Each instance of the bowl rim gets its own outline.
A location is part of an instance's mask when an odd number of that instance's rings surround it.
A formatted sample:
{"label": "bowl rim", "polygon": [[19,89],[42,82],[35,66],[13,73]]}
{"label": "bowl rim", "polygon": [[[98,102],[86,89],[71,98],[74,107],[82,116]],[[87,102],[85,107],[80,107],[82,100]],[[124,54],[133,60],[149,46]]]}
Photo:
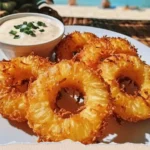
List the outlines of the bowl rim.
{"label": "bowl rim", "polygon": [[60,32],[57,37],[51,40],[49,40],[45,42],[34,44],[27,44],[29,45],[25,44],[26,45],[22,44],[20,45],[16,44],[12,44],[5,42],[0,41],[0,44],[4,44],[9,46],[22,47],[37,46],[38,46],[50,43],[50,42],[54,42],[55,41],[61,37],[62,37],[65,31],[65,27],[63,23],[59,20],[56,18],[45,14],[39,13],[16,13],[18,14],[13,14],[5,16],[1,18],[0,19],[0,25],[9,20],[20,18],[30,16],[39,16],[53,20],[57,22],[59,27],[60,27],[61,31],[60,29]]}

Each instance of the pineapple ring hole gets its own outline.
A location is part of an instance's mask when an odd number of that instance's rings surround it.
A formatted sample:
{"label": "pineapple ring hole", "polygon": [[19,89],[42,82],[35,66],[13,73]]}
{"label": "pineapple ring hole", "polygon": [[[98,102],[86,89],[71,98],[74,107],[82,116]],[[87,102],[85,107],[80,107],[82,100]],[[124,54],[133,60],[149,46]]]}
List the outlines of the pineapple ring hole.
{"label": "pineapple ring hole", "polygon": [[13,80],[10,81],[10,85],[11,87],[15,92],[24,93],[27,91],[28,91],[28,86],[29,88],[30,83],[34,82],[36,79],[36,77],[32,74],[31,70],[25,69],[23,67],[23,69],[19,66],[20,67],[16,69],[18,69],[18,72],[15,71],[15,70],[11,73],[10,73],[12,77],[11,79]]}
{"label": "pineapple ring hole", "polygon": [[135,82],[137,81],[135,81],[130,78],[125,76],[122,76],[117,79],[117,80],[119,84],[119,86],[122,92],[125,92],[130,95],[138,95],[138,92],[140,88],[138,84]]}
{"label": "pineapple ring hole", "polygon": [[76,51],[73,52],[73,57],[78,53],[79,53],[77,49]]}
{"label": "pineapple ring hole", "polygon": [[27,79],[23,79],[19,81],[15,81],[17,82],[13,83],[12,88],[14,88],[16,92],[18,92],[23,93],[27,91],[30,83],[34,82],[36,80],[33,78],[29,78]]}
{"label": "pineapple ring hole", "polygon": [[69,118],[73,115],[80,113],[85,107],[84,102],[84,97],[83,93],[81,93],[78,89],[72,88],[68,88],[69,87],[65,88],[62,88],[57,94],[57,96],[55,104],[55,110],[54,112],[59,116],[63,118]]}
{"label": "pineapple ring hole", "polygon": [[72,53],[72,55],[73,57],[79,53],[82,49],[82,47],[76,47],[76,48]]}

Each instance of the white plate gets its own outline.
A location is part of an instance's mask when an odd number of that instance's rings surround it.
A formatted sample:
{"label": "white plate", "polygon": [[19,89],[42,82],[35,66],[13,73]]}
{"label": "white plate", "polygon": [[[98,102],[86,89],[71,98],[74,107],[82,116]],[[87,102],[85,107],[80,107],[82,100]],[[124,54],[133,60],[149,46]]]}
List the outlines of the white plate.
{"label": "white plate", "polygon": [[[128,142],[135,143],[143,143],[150,144],[150,120],[143,121],[138,123],[127,123],[127,122],[122,125],[120,125],[113,119],[109,121],[109,124],[105,132],[106,136],[104,139],[104,142],[111,142],[124,143]],[[0,144],[5,144],[13,142],[22,143],[36,143],[37,137],[33,134],[31,129],[29,129],[27,125],[24,123],[9,122],[9,121],[1,117],[0,118]],[[87,32],[91,32],[101,37],[101,36],[120,37],[125,38],[131,42],[138,50],[138,53],[143,57],[141,58],[149,64],[150,64],[150,48],[135,40],[127,36],[114,32],[98,28],[89,27],[81,26],[66,26],[66,34],[75,31]],[[0,60],[1,60],[6,57],[1,53],[0,54]]]}

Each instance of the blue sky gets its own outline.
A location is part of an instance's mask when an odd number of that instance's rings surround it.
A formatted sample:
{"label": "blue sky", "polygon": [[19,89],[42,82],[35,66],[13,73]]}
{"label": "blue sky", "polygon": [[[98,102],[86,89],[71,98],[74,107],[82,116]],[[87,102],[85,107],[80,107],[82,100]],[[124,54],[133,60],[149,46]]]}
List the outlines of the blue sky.
{"label": "blue sky", "polygon": [[[133,6],[146,7],[150,7],[150,0],[110,0],[110,1],[113,7],[114,6],[120,6],[129,5]],[[101,0],[77,0],[77,3],[80,5],[95,6],[99,6],[101,2]],[[54,0],[56,4],[67,4],[68,0]]]}

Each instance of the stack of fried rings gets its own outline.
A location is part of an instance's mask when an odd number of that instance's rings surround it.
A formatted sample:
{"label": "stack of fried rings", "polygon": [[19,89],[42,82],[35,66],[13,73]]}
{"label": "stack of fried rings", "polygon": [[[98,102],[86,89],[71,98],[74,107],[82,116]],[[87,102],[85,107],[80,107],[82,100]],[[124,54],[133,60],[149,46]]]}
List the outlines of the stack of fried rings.
{"label": "stack of fried rings", "polygon": [[[0,75],[1,73],[0,84],[1,88],[0,93],[0,113],[5,117],[11,120],[15,120],[19,122],[28,121],[28,124],[39,137],[39,141],[60,141],[65,139],[69,139],[87,144],[95,142],[100,135],[107,118],[112,114],[112,110],[119,117],[125,120],[133,122],[150,118],[150,70],[148,65],[141,61],[135,49],[127,40],[119,38],[111,38],[107,37],[99,38],[95,35],[91,33],[84,33],[74,32],[63,39],[56,48],[56,59],[59,63],[52,64],[47,60],[38,56],[32,56],[15,58],[9,61],[2,61],[0,64]],[[60,90],[66,87],[72,87],[79,90],[84,95],[84,104],[85,106],[83,110],[76,114],[72,114],[69,118],[63,118],[55,113],[57,95]],[[123,76],[128,77],[137,83],[139,88],[135,95],[130,95],[121,89],[118,82],[118,78]]]}
{"label": "stack of fried rings", "polygon": [[[71,139],[75,141],[79,141],[86,144],[95,142],[100,133],[103,128],[106,118],[111,114],[110,103],[109,104],[110,96],[108,91],[108,87],[100,77],[92,72],[84,63],[64,60],[57,64],[52,64],[43,58],[36,56],[31,56],[25,57],[20,57],[13,59],[10,61],[4,61],[0,63],[1,76],[0,80],[1,84],[1,88],[0,113],[5,117],[11,120],[15,120],[19,122],[25,121],[27,120],[29,125],[33,130],[39,137],[39,141],[60,141],[66,139]],[[78,89],[84,96],[84,102],[85,108],[80,112],[76,114],[72,114],[69,118],[63,118],[55,113],[56,104],[56,99],[58,92],[62,89],[60,88],[71,87]],[[27,83],[26,87],[23,86]]]}
{"label": "stack of fried rings", "polygon": [[[91,69],[101,75],[105,82],[109,85],[112,99],[111,101],[114,107],[114,113],[119,117],[123,119],[128,121],[135,122],[146,119],[150,118],[150,67],[143,62],[138,56],[137,52],[134,46],[131,45],[127,40],[120,38],[101,37],[103,38],[96,38],[89,40],[87,44],[85,44],[80,52],[75,55],[72,59],[82,62]],[[137,84],[139,88],[137,94],[133,95],[128,94],[119,87],[118,78],[123,76],[131,79]],[[62,56],[59,55],[61,47],[64,43],[66,49],[61,50],[66,52],[68,47],[67,44],[67,40],[64,39],[63,43],[61,43],[57,46],[56,51],[57,61],[60,61],[60,58],[66,58],[64,52]],[[76,32],[67,36],[66,39],[69,37],[73,37],[77,34]],[[76,51],[76,49],[73,49],[69,52],[72,53],[72,51]],[[71,48],[75,48],[74,44]],[[80,34],[82,33],[77,33]]]}

